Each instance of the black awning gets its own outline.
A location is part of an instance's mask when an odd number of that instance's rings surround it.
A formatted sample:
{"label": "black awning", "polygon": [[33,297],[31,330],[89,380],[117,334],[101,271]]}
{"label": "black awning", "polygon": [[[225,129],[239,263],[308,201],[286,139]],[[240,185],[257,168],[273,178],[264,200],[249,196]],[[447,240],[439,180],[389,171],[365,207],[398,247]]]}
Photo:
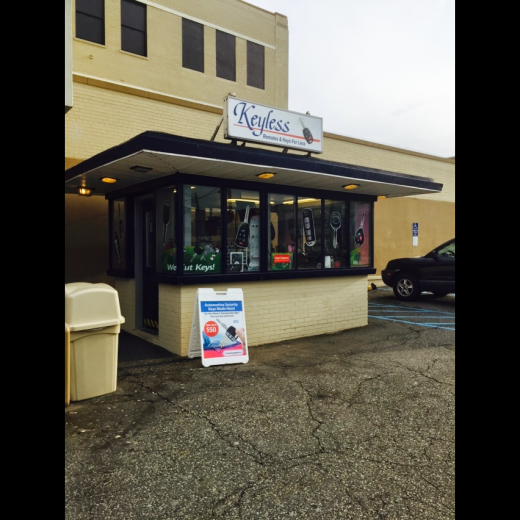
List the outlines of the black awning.
{"label": "black awning", "polygon": [[[430,178],[386,171],[319,159],[313,156],[292,151],[286,152],[269,150],[235,142],[223,143],[185,137],[154,131],[146,131],[119,145],[115,146],[87,159],[65,171],[65,193],[76,193],[79,186],[83,184],[94,189],[94,194],[102,195],[177,172],[242,181],[258,181],[257,174],[268,170],[277,174],[266,182],[273,185],[292,186],[345,193],[343,186],[351,183],[360,184],[355,193],[375,196],[382,195],[393,197],[441,192],[442,184],[435,182]],[[101,177],[112,177],[119,180],[114,185],[101,182]]]}

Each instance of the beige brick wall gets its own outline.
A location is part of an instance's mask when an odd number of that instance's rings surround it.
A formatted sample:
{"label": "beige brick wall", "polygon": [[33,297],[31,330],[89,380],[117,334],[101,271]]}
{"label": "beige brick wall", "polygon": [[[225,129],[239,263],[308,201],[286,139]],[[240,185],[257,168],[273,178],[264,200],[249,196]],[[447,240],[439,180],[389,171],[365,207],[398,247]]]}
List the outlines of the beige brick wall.
{"label": "beige brick wall", "polygon": [[[212,288],[217,291],[225,291],[229,288],[242,288],[244,297],[244,309],[248,347],[252,347],[273,342],[331,333],[367,325],[367,277],[336,278],[248,282],[239,284],[222,284],[204,285],[202,277],[200,286]],[[159,335],[154,335],[135,330],[135,322],[127,319],[122,328],[166,349],[175,354],[186,357],[188,353],[197,289],[198,285],[188,286],[180,286],[159,284]],[[125,311],[129,312],[135,302],[130,283],[118,279],[116,288],[119,292],[121,311],[125,317]]]}

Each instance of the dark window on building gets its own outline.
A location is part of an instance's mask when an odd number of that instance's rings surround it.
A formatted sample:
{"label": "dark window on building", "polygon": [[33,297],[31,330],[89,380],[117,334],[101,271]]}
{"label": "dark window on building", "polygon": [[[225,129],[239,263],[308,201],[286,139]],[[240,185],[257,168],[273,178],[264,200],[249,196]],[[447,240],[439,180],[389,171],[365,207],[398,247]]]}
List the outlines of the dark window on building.
{"label": "dark window on building", "polygon": [[143,56],[147,56],[147,42],[146,19],[146,5],[142,3],[130,0],[121,0],[121,46],[122,50],[135,54]]}
{"label": "dark window on building", "polygon": [[264,82],[264,47],[253,42],[247,41],[247,85],[262,89],[265,89]]}
{"label": "dark window on building", "polygon": [[204,27],[202,24],[183,18],[182,21],[182,66],[194,70],[201,72],[204,72]]}
{"label": "dark window on building", "polygon": [[216,33],[216,76],[222,78],[227,79],[232,81],[236,81],[236,40],[234,36],[217,30]]}
{"label": "dark window on building", "polygon": [[104,14],[104,0],[76,0],[76,37],[85,40],[104,45],[105,41]]}

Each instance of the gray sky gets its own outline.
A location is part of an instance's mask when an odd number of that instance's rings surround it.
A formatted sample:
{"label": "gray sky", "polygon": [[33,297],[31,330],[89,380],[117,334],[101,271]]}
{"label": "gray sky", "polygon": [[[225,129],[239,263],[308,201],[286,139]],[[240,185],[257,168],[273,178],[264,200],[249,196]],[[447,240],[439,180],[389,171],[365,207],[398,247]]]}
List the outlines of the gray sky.
{"label": "gray sky", "polygon": [[277,12],[288,17],[289,31],[289,110],[311,114],[322,118],[324,131],[442,157],[455,157],[455,0],[319,0],[244,0],[271,12]]}

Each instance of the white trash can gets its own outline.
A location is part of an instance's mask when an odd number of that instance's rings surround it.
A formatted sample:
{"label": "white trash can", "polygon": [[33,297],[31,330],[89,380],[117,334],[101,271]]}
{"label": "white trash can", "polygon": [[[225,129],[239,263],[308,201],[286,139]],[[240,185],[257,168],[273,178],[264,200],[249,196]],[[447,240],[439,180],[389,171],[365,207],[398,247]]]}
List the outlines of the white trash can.
{"label": "white trash can", "polygon": [[78,282],[65,284],[65,322],[70,332],[70,377],[70,400],[77,401],[115,392],[117,384],[118,339],[121,325],[126,319],[121,315],[118,294],[115,289],[105,283],[95,283]]}

